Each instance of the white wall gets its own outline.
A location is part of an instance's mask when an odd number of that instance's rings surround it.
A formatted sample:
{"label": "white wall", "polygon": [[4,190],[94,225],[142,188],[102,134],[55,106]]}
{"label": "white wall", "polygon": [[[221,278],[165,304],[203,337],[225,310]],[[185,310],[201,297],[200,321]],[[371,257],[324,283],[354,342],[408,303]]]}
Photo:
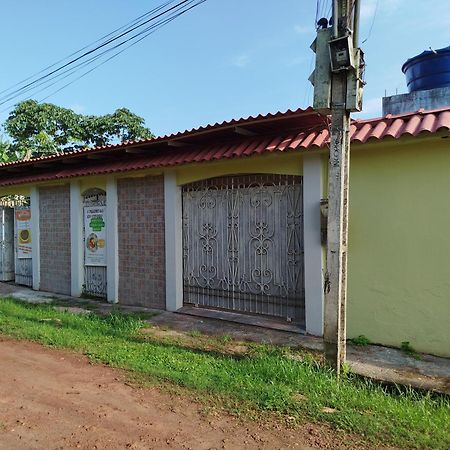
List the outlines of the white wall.
{"label": "white wall", "polygon": [[35,186],[31,188],[30,197],[31,221],[32,250],[32,270],[33,284],[32,286],[34,290],[40,290],[40,241],[39,224],[40,220],[39,207],[39,189]]}
{"label": "white wall", "polygon": [[324,298],[323,287],[323,256],[320,231],[320,201],[322,197],[322,169],[321,158],[319,154],[304,154],[303,181],[304,231],[305,287],[305,307],[306,329],[307,333],[318,336],[323,336],[323,331]]}
{"label": "white wall", "polygon": [[165,257],[166,265],[166,309],[169,311],[175,311],[183,306],[183,276],[182,233],[182,206],[181,187],[177,186],[175,171],[167,170],[164,175],[165,224],[165,247],[166,253]]}
{"label": "white wall", "polygon": [[106,230],[107,252],[107,301],[111,303],[116,303],[119,301],[118,294],[119,273],[118,252],[118,207],[117,184],[116,179],[112,176],[107,179],[106,188],[107,207],[106,208]]}
{"label": "white wall", "polygon": [[70,225],[71,247],[71,295],[78,298],[82,292],[82,288],[84,281],[83,242],[83,212],[81,190],[80,182],[77,180],[72,180],[70,184]]}

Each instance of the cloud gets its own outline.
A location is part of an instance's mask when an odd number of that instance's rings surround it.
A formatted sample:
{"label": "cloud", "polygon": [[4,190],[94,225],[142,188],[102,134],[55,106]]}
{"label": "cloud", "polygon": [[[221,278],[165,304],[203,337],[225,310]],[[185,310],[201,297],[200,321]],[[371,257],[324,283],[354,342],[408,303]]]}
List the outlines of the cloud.
{"label": "cloud", "polygon": [[356,118],[373,118],[381,116],[382,112],[382,102],[380,96],[375,98],[363,99],[363,109],[360,113],[355,113]]}
{"label": "cloud", "polygon": [[378,15],[380,13],[384,15],[391,15],[397,12],[404,2],[404,0],[364,0],[361,4],[360,16],[362,20],[372,20],[376,11]]}
{"label": "cloud", "polygon": [[376,0],[367,0],[364,2],[362,2],[360,12],[360,16],[362,20],[364,20],[372,18],[375,12],[376,8]]}
{"label": "cloud", "polygon": [[305,34],[310,33],[314,31],[314,29],[312,26],[300,25],[295,25],[294,27],[294,31],[298,34]]}
{"label": "cloud", "polygon": [[249,64],[250,60],[250,58],[248,54],[243,53],[233,58],[232,63],[233,66],[241,68],[245,67]]}
{"label": "cloud", "polygon": [[306,62],[307,62],[307,57],[303,56],[296,56],[298,57],[294,57],[286,62],[286,66],[289,67],[291,67],[303,64]]}
{"label": "cloud", "polygon": [[86,107],[84,105],[78,104],[72,104],[74,105],[70,105],[69,108],[74,111],[74,112],[78,114],[82,114],[86,111]]}

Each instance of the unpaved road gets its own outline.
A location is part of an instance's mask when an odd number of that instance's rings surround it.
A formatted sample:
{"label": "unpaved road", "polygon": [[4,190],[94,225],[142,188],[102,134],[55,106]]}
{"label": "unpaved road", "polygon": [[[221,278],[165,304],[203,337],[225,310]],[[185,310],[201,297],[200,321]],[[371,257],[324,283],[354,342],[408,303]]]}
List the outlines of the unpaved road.
{"label": "unpaved road", "polygon": [[[45,348],[33,343],[0,339],[0,448],[9,450],[28,449],[167,449],[279,449],[342,448],[342,436],[336,436],[329,428],[313,425],[304,425],[291,429],[278,425],[268,425],[240,421],[223,413],[205,415],[200,406],[185,396],[179,397],[154,388],[137,388],[127,384],[124,373],[99,365],[91,365],[86,358],[69,352]],[[360,448],[352,439],[349,445]]]}

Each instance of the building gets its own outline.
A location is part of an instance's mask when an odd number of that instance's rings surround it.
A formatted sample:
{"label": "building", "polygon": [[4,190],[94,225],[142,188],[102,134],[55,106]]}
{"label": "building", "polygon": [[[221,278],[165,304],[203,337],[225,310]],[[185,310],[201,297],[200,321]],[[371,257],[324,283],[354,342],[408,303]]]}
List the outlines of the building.
{"label": "building", "polygon": [[[274,320],[287,321],[308,333],[320,336],[323,332],[323,279],[325,267],[324,202],[327,196],[328,120],[310,108],[225,122],[162,137],[0,165],[0,196],[19,195],[29,197],[29,214],[21,206],[16,209],[16,270],[18,280],[37,289],[76,296],[87,295],[105,297],[108,301],[176,311],[186,304],[269,317]],[[450,107],[353,122],[351,129],[351,152],[348,297],[348,337],[363,334],[375,343],[396,346],[407,340],[416,350],[450,357],[450,288],[448,262],[450,251],[450,210],[446,206],[450,192]]]}

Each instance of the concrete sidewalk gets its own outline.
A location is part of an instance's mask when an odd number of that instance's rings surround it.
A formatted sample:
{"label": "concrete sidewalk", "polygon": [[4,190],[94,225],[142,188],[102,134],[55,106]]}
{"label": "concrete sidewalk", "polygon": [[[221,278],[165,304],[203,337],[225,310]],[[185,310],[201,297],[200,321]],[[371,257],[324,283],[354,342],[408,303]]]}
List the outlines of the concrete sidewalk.
{"label": "concrete sidewalk", "polygon": [[[127,312],[157,313],[147,320],[156,326],[169,328],[181,332],[189,332],[197,330],[204,334],[216,336],[227,335],[239,341],[269,343],[277,345],[286,345],[300,347],[319,352],[323,351],[323,339],[289,331],[268,328],[261,326],[233,322],[226,320],[227,314],[220,314],[221,319],[210,317],[199,316],[199,311],[171,312],[109,304],[101,301],[75,298],[51,293],[39,292],[20,286],[8,283],[0,283],[0,296],[10,296],[19,300],[34,303],[56,303],[55,307],[64,309],[76,313],[86,313],[93,309],[99,313],[108,313],[117,309]],[[406,354],[400,350],[376,345],[356,346],[349,344],[347,348],[347,361],[353,372],[373,379],[391,383],[401,384],[442,393],[450,394],[450,359],[420,353],[418,359]]]}

